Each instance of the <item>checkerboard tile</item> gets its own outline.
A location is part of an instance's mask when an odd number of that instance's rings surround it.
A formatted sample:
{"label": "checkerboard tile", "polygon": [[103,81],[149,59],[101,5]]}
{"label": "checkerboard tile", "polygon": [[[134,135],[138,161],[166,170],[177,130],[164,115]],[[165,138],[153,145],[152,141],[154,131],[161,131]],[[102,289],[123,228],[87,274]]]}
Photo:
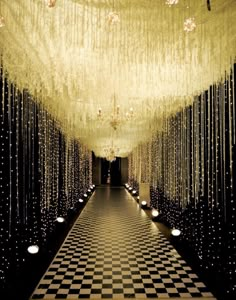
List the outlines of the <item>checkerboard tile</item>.
{"label": "checkerboard tile", "polygon": [[199,298],[204,299],[213,297],[206,287],[193,272],[155,225],[139,207],[130,195],[122,188],[118,189],[98,188],[87,204],[43,277],[32,295],[31,299],[116,299],[133,298],[137,299],[156,298]]}

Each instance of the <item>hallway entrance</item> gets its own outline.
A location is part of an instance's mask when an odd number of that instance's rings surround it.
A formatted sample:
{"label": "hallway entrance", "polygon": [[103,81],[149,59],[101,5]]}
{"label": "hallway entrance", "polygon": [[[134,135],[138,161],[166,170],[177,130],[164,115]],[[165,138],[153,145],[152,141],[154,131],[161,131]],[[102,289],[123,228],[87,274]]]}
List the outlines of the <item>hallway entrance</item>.
{"label": "hallway entrance", "polygon": [[32,295],[32,299],[102,299],[107,298],[111,299],[138,298],[181,298],[188,299],[192,298],[215,299],[205,286],[154,224],[125,189],[121,187],[114,187],[104,186],[97,189],[86,205],[53,261]]}
{"label": "hallway entrance", "polygon": [[124,158],[116,157],[116,160],[112,161],[113,162],[108,161],[104,158],[98,158],[94,159],[94,165],[95,171],[94,173],[99,175],[93,178],[93,182],[94,182],[98,185],[103,184],[101,185],[107,184],[111,186],[118,186],[123,185],[127,182],[128,176],[128,165],[127,158]]}

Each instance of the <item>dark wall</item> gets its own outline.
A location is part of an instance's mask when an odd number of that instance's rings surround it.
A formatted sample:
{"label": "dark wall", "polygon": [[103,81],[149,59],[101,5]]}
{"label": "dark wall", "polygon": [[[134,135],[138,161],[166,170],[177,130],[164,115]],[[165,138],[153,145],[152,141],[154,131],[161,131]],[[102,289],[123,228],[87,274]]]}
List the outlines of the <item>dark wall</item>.
{"label": "dark wall", "polygon": [[122,185],[121,184],[121,158],[119,157],[117,157],[115,161],[111,162],[110,167],[110,177],[111,185],[116,186]]}

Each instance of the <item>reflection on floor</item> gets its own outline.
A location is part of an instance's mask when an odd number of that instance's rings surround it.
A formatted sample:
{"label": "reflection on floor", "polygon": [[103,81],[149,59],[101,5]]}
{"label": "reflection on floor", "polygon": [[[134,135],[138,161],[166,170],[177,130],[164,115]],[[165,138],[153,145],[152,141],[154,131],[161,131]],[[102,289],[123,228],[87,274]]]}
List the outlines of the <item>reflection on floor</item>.
{"label": "reflection on floor", "polygon": [[141,299],[152,298],[181,298],[186,299],[190,298],[213,299],[213,296],[171,245],[154,224],[140,208],[124,188],[104,188],[98,188],[87,204],[53,261],[32,295],[32,299],[68,299],[91,298],[102,299],[107,298],[112,299],[137,298]]}

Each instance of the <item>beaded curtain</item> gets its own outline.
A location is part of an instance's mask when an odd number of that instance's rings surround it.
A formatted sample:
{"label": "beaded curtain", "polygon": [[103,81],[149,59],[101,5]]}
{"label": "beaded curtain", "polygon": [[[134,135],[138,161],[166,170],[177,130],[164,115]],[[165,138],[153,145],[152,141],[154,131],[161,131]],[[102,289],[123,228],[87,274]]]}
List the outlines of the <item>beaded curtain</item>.
{"label": "beaded curtain", "polygon": [[7,278],[22,267],[26,258],[28,246],[35,244],[39,246],[45,245],[50,235],[54,233],[57,216],[66,217],[69,209],[75,208],[78,201],[88,189],[92,182],[92,157],[91,152],[77,141],[66,138],[60,130],[57,122],[42,106],[35,104],[34,100],[27,90],[19,91],[16,85],[9,81],[7,75],[1,67],[0,82],[0,133],[0,198],[0,286],[7,282]]}
{"label": "beaded curtain", "polygon": [[139,146],[129,157],[129,183],[133,185],[139,182],[151,182],[151,206],[159,210],[163,220],[173,228],[179,228],[182,233],[181,238],[194,252],[199,264],[203,269],[212,271],[222,276],[225,281],[222,287],[229,293],[236,293],[236,203],[235,199],[236,191],[236,156],[236,133],[235,129],[236,123],[235,78],[236,65],[231,68],[230,74],[219,85],[214,85],[197,97],[192,105],[182,110],[175,115],[167,119],[163,125],[163,130],[153,137],[151,148],[147,142]]}
{"label": "beaded curtain", "polygon": [[12,81],[16,82],[20,89],[27,88],[37,101],[43,104],[51,114],[59,121],[60,125],[67,134],[78,138],[99,156],[106,157],[108,148],[115,156],[126,157],[140,142],[150,139],[157,129],[161,128],[164,118],[193,102],[193,97],[208,88],[210,84],[219,82],[226,72],[229,73],[232,60],[236,54],[236,4],[235,0],[213,0],[209,11],[206,0],[181,0],[177,1],[161,0],[0,0],[0,53]]}

